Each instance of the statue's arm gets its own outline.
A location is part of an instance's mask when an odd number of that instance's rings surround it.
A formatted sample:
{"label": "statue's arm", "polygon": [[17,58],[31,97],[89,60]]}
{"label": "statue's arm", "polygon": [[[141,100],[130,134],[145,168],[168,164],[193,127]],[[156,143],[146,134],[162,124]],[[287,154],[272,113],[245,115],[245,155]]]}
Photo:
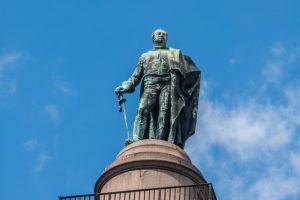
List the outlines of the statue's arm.
{"label": "statue's arm", "polygon": [[143,64],[144,62],[142,57],[141,57],[138,62],[133,73],[130,78],[126,81],[123,82],[121,86],[117,87],[115,91],[117,93],[131,93],[135,91],[135,87],[140,83],[143,76]]}

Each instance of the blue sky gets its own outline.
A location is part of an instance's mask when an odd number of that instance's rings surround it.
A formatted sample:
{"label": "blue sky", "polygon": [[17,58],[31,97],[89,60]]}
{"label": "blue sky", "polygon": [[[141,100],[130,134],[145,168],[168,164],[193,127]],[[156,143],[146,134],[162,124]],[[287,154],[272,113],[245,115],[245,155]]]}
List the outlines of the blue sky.
{"label": "blue sky", "polygon": [[[218,199],[300,199],[300,13],[300,2],[295,0],[210,1],[194,0],[178,1],[174,0],[162,1],[128,1],[98,0],[74,1],[66,0],[39,1],[1,0],[0,5],[0,140],[1,176],[0,191],[1,199],[54,199],[61,195],[88,193],[92,192],[95,181],[104,169],[123,147],[123,142],[126,137],[122,115],[117,112],[117,101],[113,89],[130,76],[139,57],[142,53],[152,48],[150,36],[154,29],[160,27],[165,29],[169,32],[168,45],[180,49],[191,57],[202,71],[201,93],[197,128],[197,132],[187,144],[186,150],[195,164],[203,173],[208,181],[213,182]],[[128,96],[126,105],[131,129],[138,101],[138,92]]]}

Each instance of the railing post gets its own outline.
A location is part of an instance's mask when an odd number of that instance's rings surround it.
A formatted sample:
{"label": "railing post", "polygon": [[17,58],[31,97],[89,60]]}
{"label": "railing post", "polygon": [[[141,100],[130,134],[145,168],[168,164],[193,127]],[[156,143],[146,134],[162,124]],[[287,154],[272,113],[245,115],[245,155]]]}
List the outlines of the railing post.
{"label": "railing post", "polygon": [[209,189],[208,187],[209,191],[208,197],[209,195],[208,200],[213,200],[211,199],[212,193],[212,188],[211,183],[208,185]]}
{"label": "railing post", "polygon": [[161,200],[161,189],[159,189],[158,198],[158,200]]}

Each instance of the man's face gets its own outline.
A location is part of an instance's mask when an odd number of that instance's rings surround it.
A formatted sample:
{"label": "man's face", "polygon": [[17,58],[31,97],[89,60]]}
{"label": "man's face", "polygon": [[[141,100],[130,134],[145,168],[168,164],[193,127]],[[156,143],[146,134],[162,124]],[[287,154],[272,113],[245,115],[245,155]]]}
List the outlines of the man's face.
{"label": "man's face", "polygon": [[153,35],[153,42],[157,44],[161,44],[165,45],[166,43],[167,36],[165,32],[163,31],[157,30],[159,31],[155,31]]}

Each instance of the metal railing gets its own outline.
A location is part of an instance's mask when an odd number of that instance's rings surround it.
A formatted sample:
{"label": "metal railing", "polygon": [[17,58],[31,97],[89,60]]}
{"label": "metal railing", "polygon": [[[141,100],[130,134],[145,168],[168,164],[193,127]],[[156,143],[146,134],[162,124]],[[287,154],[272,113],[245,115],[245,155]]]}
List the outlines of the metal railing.
{"label": "metal railing", "polygon": [[59,197],[59,200],[217,200],[211,183],[205,184],[191,185],[181,186],[165,187],[155,188],[151,188],[135,190],[122,191],[105,193],[99,193],[89,194],[70,196],[63,196]]}

